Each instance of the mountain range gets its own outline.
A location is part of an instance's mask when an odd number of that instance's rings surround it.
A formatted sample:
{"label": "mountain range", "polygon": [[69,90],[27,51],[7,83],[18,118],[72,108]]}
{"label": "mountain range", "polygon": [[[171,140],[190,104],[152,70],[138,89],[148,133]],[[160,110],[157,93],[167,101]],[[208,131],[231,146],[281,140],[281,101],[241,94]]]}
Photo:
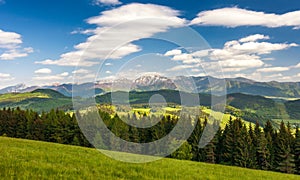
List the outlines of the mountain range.
{"label": "mountain range", "polygon": [[[205,93],[209,94],[222,95],[235,93],[239,93],[272,97],[293,98],[300,98],[300,82],[279,82],[275,81],[267,82],[260,82],[244,78],[233,78],[221,79],[208,76],[200,77],[194,77],[180,76],[169,78],[157,75],[146,75],[133,80],[122,78],[111,80],[100,80],[94,83],[92,82],[80,84],[63,84],[44,86],[32,86],[28,87],[24,84],[21,84],[0,89],[0,94],[17,92],[21,93],[26,92],[30,92],[36,89],[51,89],[59,92],[66,96],[71,97],[73,92],[77,96],[86,96],[85,90],[93,90],[95,95],[113,91],[152,91],[165,89],[196,93]],[[223,90],[226,85],[226,91]]]}

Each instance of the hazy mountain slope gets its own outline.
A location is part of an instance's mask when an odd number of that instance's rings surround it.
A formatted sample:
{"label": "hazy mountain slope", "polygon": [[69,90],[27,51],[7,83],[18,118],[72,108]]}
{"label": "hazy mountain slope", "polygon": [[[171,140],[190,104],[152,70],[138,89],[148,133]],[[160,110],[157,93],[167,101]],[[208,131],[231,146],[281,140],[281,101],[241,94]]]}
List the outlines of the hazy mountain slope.
{"label": "hazy mountain slope", "polygon": [[290,115],[290,118],[295,119],[300,119],[300,100],[295,100],[297,101],[289,101],[285,102],[285,106],[289,115]]}
{"label": "hazy mountain slope", "polygon": [[[39,87],[43,89],[53,89],[67,96],[71,97],[73,92],[75,96],[80,96],[85,97],[87,93],[90,96],[96,94],[100,94],[104,92],[117,91],[152,91],[165,89],[178,90],[186,92],[199,93],[204,93],[208,94],[212,93],[216,95],[222,95],[236,93],[250,94],[254,95],[279,97],[294,98],[300,98],[300,82],[278,82],[274,81],[270,82],[259,82],[244,78],[236,78],[220,79],[208,76],[200,77],[194,77],[180,76],[169,78],[157,75],[145,75],[134,80],[130,80],[125,78],[100,80],[95,83],[94,82],[79,84],[62,84]],[[15,92],[29,92],[38,88],[37,86],[27,87],[23,84],[12,86],[6,88],[0,89],[0,94]],[[224,91],[224,86],[226,87],[226,91]]]}

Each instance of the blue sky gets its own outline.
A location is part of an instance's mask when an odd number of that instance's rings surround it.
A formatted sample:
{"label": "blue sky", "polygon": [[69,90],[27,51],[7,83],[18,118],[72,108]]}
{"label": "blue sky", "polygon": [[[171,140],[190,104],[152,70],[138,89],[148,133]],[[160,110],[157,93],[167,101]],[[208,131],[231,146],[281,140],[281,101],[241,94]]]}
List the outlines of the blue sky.
{"label": "blue sky", "polygon": [[135,78],[144,73],[158,73],[165,76],[190,75],[198,76],[209,75],[220,77],[244,77],[261,81],[300,81],[300,2],[296,0],[285,1],[281,0],[242,0],[237,1],[209,0],[196,1],[192,0],[147,1],[103,0],[80,0],[76,1],[66,0],[46,0],[42,1],[32,0],[23,1],[15,0],[0,0],[0,88],[21,83],[29,85],[38,85],[73,82],[75,77],[75,82],[92,81],[96,79],[109,79],[117,76]]}

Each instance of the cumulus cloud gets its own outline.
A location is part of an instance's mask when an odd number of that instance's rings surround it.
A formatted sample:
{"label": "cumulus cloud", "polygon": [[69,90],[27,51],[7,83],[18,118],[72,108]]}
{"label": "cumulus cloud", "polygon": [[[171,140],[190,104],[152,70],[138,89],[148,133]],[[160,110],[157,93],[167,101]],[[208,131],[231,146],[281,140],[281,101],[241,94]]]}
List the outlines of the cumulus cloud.
{"label": "cumulus cloud", "polygon": [[48,68],[41,68],[43,69],[39,69],[33,72],[36,74],[51,74],[52,70]]}
{"label": "cumulus cloud", "polygon": [[[191,70],[192,74],[196,72],[195,67],[201,67],[205,69],[209,74],[214,75],[221,72],[216,72],[222,68],[222,73],[241,74],[238,72],[245,70],[252,70],[256,72],[254,77],[258,77],[258,73],[267,72],[279,72],[286,71],[290,69],[290,67],[267,67],[264,61],[267,57],[262,57],[263,55],[267,55],[273,52],[287,49],[298,45],[294,43],[273,43],[262,41],[264,40],[268,40],[269,36],[264,35],[260,34],[253,34],[255,35],[250,35],[237,40],[225,42],[223,48],[219,49],[210,49],[202,50],[190,53],[180,53],[173,50],[166,52],[165,55],[170,54],[172,60],[182,62],[183,64],[169,69],[168,71],[179,71],[183,69],[188,69],[194,67]],[[261,68],[259,69],[256,71],[257,68]],[[297,65],[300,67],[300,64]]]}
{"label": "cumulus cloud", "polygon": [[243,43],[246,42],[253,42],[259,40],[266,40],[271,38],[268,36],[267,36],[260,34],[254,34],[256,35],[251,35],[244,38],[242,38],[238,41]]}
{"label": "cumulus cloud", "polygon": [[9,49],[13,48],[22,43],[21,35],[14,32],[6,32],[0,29],[0,48],[5,48]]}
{"label": "cumulus cloud", "polygon": [[278,51],[288,49],[288,48],[298,46],[297,44],[293,43],[290,44],[286,43],[278,43],[262,42],[258,42],[258,40],[269,39],[268,36],[263,35],[259,34],[254,34],[256,35],[251,35],[240,39],[240,40],[229,41],[225,43],[223,49],[212,49],[209,56],[211,60],[215,60],[219,61],[223,68],[227,67],[232,68],[234,67],[243,69],[254,68],[260,67],[264,65],[261,55],[271,54],[274,51]]}
{"label": "cumulus cloud", "polygon": [[294,27],[295,29],[300,28],[300,10],[296,11],[289,12],[284,14],[280,14],[260,12],[244,9],[236,7],[229,8],[224,8],[206,11],[198,13],[197,17],[192,20],[191,23],[192,25],[213,26],[224,26],[228,27],[249,26],[262,26],[272,28],[288,26]]}
{"label": "cumulus cloud", "polygon": [[179,11],[174,10],[169,7],[151,4],[147,4],[131,3],[133,4],[124,5],[120,7],[102,12],[99,16],[92,17],[85,20],[89,24],[94,24],[99,26],[90,32],[94,34],[86,39],[86,41],[75,46],[76,50],[61,55],[59,59],[55,60],[48,59],[37,63],[42,64],[47,64],[63,66],[92,66],[98,63],[102,60],[109,59],[119,59],[127,55],[140,51],[142,48],[130,42],[150,37],[159,32],[164,32],[173,27],[180,27],[186,24],[186,20],[179,18]]}
{"label": "cumulus cloud", "polygon": [[6,32],[0,29],[0,50],[4,50],[3,51],[2,55],[0,52],[0,60],[12,60],[16,58],[24,57],[28,56],[28,54],[33,52],[33,50],[31,47],[25,48],[21,48],[20,46],[23,42],[22,43],[21,35],[14,32]]}
{"label": "cumulus cloud", "polygon": [[163,55],[168,56],[173,56],[182,54],[182,51],[179,49],[176,49],[168,51]]}
{"label": "cumulus cloud", "polygon": [[199,63],[201,62],[201,58],[200,60],[199,55],[196,59],[195,56],[192,54],[186,53],[182,53],[182,51],[177,49],[175,49],[173,50],[168,51],[163,55],[165,56],[169,56],[173,58],[171,59],[177,61],[181,61],[185,64],[192,64]]}

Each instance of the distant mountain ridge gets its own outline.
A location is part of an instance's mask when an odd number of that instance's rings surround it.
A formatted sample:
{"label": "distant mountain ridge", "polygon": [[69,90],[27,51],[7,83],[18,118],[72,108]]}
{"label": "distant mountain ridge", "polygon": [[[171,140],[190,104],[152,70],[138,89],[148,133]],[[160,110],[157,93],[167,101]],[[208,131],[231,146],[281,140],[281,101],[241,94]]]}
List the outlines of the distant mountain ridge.
{"label": "distant mountain ridge", "polygon": [[[157,75],[146,75],[133,80],[124,78],[109,80],[100,80],[94,83],[93,82],[80,84],[63,84],[39,87],[37,86],[27,87],[23,84],[21,84],[0,89],[0,94],[16,92],[30,92],[38,88],[55,90],[66,96],[71,97],[73,92],[77,96],[84,96],[86,95],[85,91],[90,90],[95,94],[101,94],[105,92],[116,91],[152,91],[165,89],[176,90],[195,93],[205,93],[210,94],[212,91],[218,95],[221,95],[235,93],[240,93],[253,95],[268,96],[290,98],[300,98],[300,82],[279,82],[275,81],[267,82],[260,82],[241,77],[235,78],[218,79],[210,76],[196,77],[179,76],[170,78]],[[224,90],[224,84],[226,87],[226,93]],[[211,85],[212,81],[214,85]]]}

